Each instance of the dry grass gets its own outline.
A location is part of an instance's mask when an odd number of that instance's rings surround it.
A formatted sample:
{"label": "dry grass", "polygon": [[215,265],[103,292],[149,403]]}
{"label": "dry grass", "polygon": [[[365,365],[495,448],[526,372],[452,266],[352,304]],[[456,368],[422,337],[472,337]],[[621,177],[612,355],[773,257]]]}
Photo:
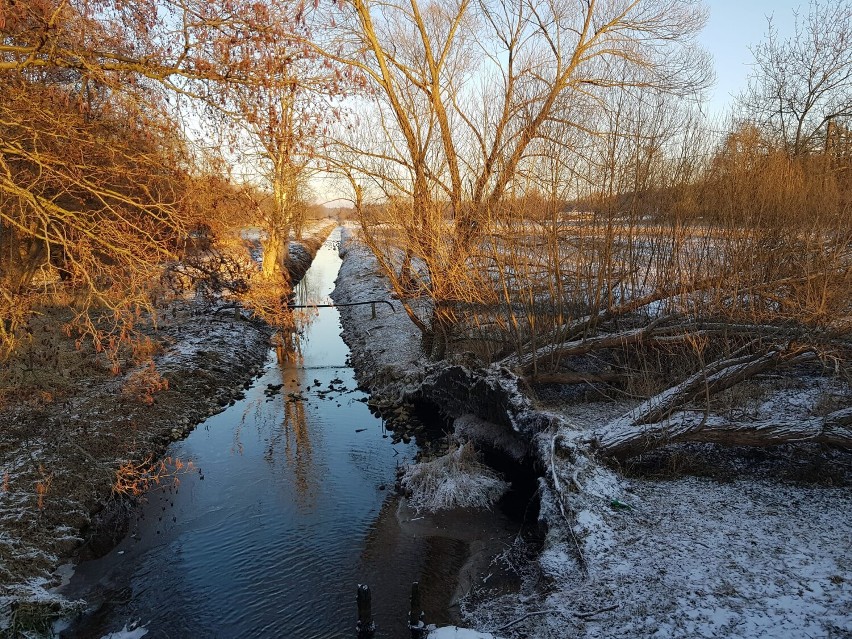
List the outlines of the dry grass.
{"label": "dry grass", "polygon": [[67,309],[46,306],[39,314],[29,318],[27,338],[21,342],[15,353],[4,360],[0,370],[0,407],[10,403],[25,404],[35,407],[63,399],[73,393],[78,387],[79,380],[92,377],[111,378],[110,363],[106,357],[96,352],[91,342],[78,342],[58,329],[72,317]]}
{"label": "dry grass", "polygon": [[407,491],[409,503],[417,510],[431,512],[455,508],[489,508],[508,490],[508,484],[489,468],[480,462],[472,444],[468,442],[460,446],[451,446],[448,453],[431,461],[419,463],[408,467],[401,480],[402,487]]}
{"label": "dry grass", "polygon": [[5,631],[7,637],[43,637],[52,636],[52,629],[55,622],[83,611],[85,605],[83,601],[71,602],[58,599],[39,601],[24,601],[16,605],[11,616],[10,626]]}

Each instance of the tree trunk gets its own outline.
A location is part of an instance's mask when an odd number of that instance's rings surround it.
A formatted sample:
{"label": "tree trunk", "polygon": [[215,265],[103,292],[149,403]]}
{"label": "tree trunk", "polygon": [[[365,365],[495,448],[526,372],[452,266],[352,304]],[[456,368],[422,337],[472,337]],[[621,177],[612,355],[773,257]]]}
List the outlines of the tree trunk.
{"label": "tree trunk", "polygon": [[833,412],[824,418],[811,418],[795,421],[778,421],[771,419],[760,419],[752,421],[730,421],[718,416],[710,416],[695,412],[682,413],[660,422],[629,427],[620,422],[594,434],[596,450],[603,455],[621,458],[626,458],[666,444],[689,441],[715,443],[730,446],[765,446],[798,442],[811,442],[848,448],[852,448],[852,407]]}
{"label": "tree trunk", "polygon": [[23,238],[19,232],[7,225],[2,225],[0,229],[0,280],[4,281],[7,288],[12,291],[19,292],[28,287],[37,271],[47,261],[47,251],[45,242],[37,238],[25,236]]}
{"label": "tree trunk", "polygon": [[774,367],[783,362],[803,361],[815,357],[812,351],[791,351],[783,349],[773,349],[768,352],[747,355],[714,362],[706,366],[700,371],[679,384],[651,398],[623,417],[617,422],[635,425],[648,424],[662,421],[676,410],[699,398],[708,397]]}
{"label": "tree trunk", "polygon": [[663,334],[657,334],[657,327],[661,322],[657,321],[641,328],[615,333],[605,334],[581,340],[566,342],[560,345],[548,344],[523,357],[513,356],[503,359],[503,365],[519,368],[526,375],[532,374],[536,366],[544,365],[561,359],[573,357],[604,349],[625,347],[629,345],[643,343],[673,344],[686,342],[697,337],[705,335],[705,331],[690,332],[688,328],[670,327],[662,330]]}
{"label": "tree trunk", "polygon": [[696,400],[709,397],[782,363],[800,362],[815,358],[813,351],[775,349],[765,353],[752,354],[714,362],[679,384],[651,398],[630,412],[593,434],[591,439],[602,454],[623,457],[630,456],[673,441],[710,441],[732,445],[768,445],[790,441],[812,440],[827,443],[849,445],[850,410],[834,413],[824,420],[816,419],[805,420],[800,423],[777,423],[771,420],[735,423],[718,416],[694,411],[673,415]]}
{"label": "tree trunk", "polygon": [[263,250],[263,255],[261,267],[261,271],[262,275],[265,280],[272,280],[281,276],[285,271],[284,265],[289,257],[289,244],[288,239],[277,227],[272,227],[267,230],[267,239],[262,242]]}
{"label": "tree trunk", "polygon": [[424,351],[432,360],[439,361],[446,358],[456,319],[451,304],[441,300],[435,300],[428,331],[424,334],[423,345]]}
{"label": "tree trunk", "polygon": [[398,281],[401,288],[404,292],[413,293],[415,289],[415,284],[412,272],[412,252],[411,248],[407,248],[399,271]]}

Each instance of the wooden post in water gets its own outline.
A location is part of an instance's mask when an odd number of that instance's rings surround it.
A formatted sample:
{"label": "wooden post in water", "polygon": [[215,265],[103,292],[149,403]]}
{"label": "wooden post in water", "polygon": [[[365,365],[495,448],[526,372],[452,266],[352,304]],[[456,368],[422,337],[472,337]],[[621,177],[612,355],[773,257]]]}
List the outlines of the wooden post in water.
{"label": "wooden post in water", "polygon": [[409,621],[409,627],[412,639],[424,639],[427,635],[425,627],[424,614],[421,607],[421,602],[418,582],[413,582],[411,591]]}
{"label": "wooden post in water", "polygon": [[371,305],[371,310],[372,312],[371,319],[376,319],[376,309],[375,302],[372,302]]}
{"label": "wooden post in water", "polygon": [[356,625],[357,639],[370,639],[374,636],[375,630],[375,625],[372,618],[371,605],[371,593],[367,584],[359,584],[357,590],[357,600],[358,620]]}

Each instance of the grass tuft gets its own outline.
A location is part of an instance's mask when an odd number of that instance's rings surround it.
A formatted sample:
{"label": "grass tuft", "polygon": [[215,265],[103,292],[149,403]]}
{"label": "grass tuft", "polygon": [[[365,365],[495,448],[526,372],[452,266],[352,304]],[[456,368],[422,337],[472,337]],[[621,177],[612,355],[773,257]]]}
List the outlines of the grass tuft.
{"label": "grass tuft", "polygon": [[407,491],[410,504],[418,511],[427,511],[431,512],[455,508],[489,508],[508,490],[508,484],[493,471],[479,461],[473,445],[469,442],[459,447],[453,445],[447,454],[434,460],[409,466],[401,480],[402,487]]}

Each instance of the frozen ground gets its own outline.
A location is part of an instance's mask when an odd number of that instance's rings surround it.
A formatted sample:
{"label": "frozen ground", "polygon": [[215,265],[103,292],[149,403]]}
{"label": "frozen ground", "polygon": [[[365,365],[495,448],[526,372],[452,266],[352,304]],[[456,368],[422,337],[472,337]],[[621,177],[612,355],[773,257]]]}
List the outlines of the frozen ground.
{"label": "frozen ground", "polygon": [[786,486],[770,481],[745,480],[722,483],[709,479],[685,478],[667,481],[632,481],[612,497],[631,508],[611,507],[611,499],[601,498],[599,510],[583,510],[577,515],[579,539],[589,576],[580,568],[572,539],[554,543],[541,556],[538,572],[531,569],[529,591],[484,601],[466,611],[478,628],[498,629],[532,611],[549,610],[549,614],[532,616],[502,632],[509,637],[731,637],[753,638],[852,637],[852,570],[850,554],[852,496],[847,489]]}
{"label": "frozen ground", "polygon": [[[463,608],[470,626],[505,638],[626,637],[688,638],[692,637],[793,638],[807,637],[852,638],[852,495],[847,487],[825,487],[778,481],[772,472],[733,473],[723,479],[692,477],[685,473],[665,480],[626,478],[602,466],[582,474],[583,497],[569,490],[565,514],[545,502],[541,514],[550,532],[538,561],[521,565],[508,553],[494,562],[510,564],[524,576],[520,593],[489,593],[486,574]],[[344,329],[356,366],[379,392],[395,378],[417,379],[424,363],[417,350],[418,333],[404,313],[384,314],[370,321],[368,308],[343,315]],[[363,295],[380,298],[389,296],[387,284],[376,273],[375,261],[363,247],[345,243],[341,250],[344,260],[335,300],[352,301]],[[592,404],[556,409],[567,438],[605,424],[630,407]],[[556,455],[548,457],[544,437],[538,446],[541,467],[549,470],[551,460],[555,461],[555,476],[570,486],[573,466]],[[442,629],[445,637],[470,636],[457,629]]]}

